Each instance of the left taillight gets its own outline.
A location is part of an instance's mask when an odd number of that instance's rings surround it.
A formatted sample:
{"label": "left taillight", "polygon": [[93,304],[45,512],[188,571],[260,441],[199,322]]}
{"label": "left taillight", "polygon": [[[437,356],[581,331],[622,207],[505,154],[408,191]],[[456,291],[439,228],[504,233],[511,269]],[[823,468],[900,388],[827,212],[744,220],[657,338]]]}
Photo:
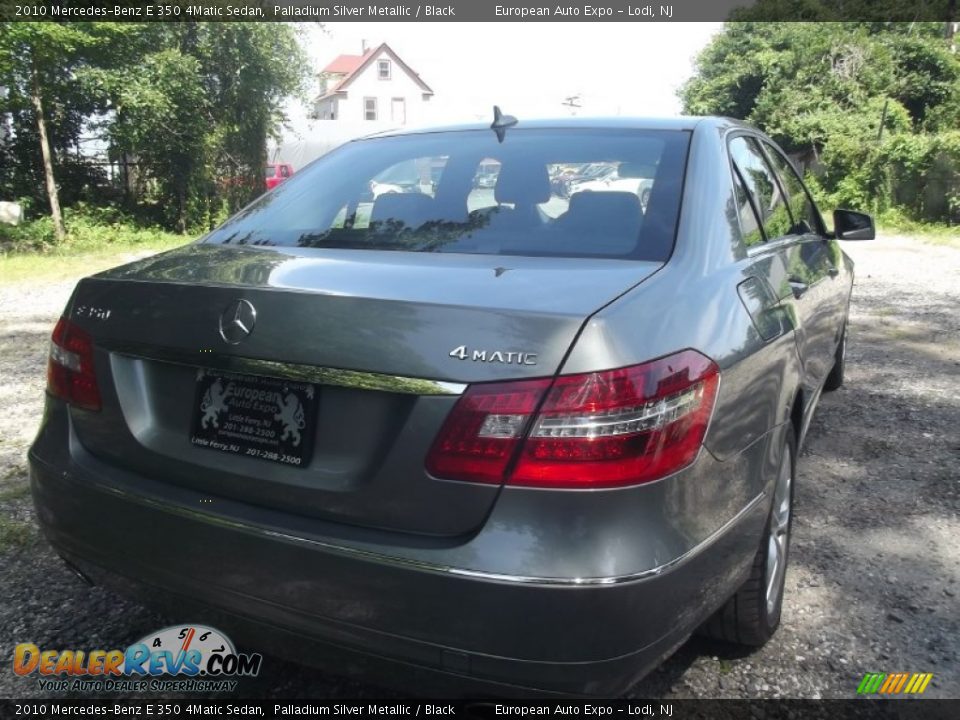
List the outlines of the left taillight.
{"label": "left taillight", "polygon": [[72,405],[88,410],[101,410],[101,401],[93,364],[93,344],[90,335],[62,316],[56,324],[51,339],[47,370],[47,391],[52,395],[60,398]]}

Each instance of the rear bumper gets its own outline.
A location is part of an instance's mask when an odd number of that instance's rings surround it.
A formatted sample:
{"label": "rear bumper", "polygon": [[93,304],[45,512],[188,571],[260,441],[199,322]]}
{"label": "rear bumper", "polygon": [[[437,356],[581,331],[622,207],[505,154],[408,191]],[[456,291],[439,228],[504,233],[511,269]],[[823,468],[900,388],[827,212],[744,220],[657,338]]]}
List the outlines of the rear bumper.
{"label": "rear bumper", "polygon": [[[146,482],[90,458],[76,442],[63,408],[52,408],[61,418],[48,418],[30,454],[31,483],[41,525],[55,549],[94,580],[136,594],[182,620],[216,624],[241,641],[283,657],[349,674],[361,673],[376,681],[422,688],[425,692],[568,693],[608,696],[623,692],[677,647],[742,581],[757,544],[767,507],[761,496],[689,551],[665,556],[661,564],[638,573],[579,580],[577,575],[537,579],[489,567],[478,570],[443,562],[443,558],[466,558],[465,548],[482,548],[479,537],[438,541],[410,539],[393,557],[345,539],[283,529],[257,509],[199,497],[182,487],[168,493],[162,484]],[[501,541],[504,569],[517,567],[507,560],[512,548]]]}
{"label": "rear bumper", "polygon": [[83,558],[57,550],[68,564],[91,582],[140,601],[176,621],[198,623],[222,629],[245,652],[259,652],[409,694],[433,697],[527,697],[614,696],[622,693],[673,653],[689,636],[689,630],[672,631],[652,645],[625,656],[584,662],[554,663],[483,655],[377,632],[311,615],[302,615],[260,599],[226,593],[198,593],[196,585],[176,591],[107,571]]}

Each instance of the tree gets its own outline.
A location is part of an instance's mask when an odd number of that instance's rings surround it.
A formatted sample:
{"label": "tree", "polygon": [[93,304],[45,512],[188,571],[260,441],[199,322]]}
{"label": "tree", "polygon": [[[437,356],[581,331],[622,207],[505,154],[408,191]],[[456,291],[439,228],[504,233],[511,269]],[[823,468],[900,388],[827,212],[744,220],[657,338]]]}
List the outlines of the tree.
{"label": "tree", "polygon": [[42,161],[46,192],[57,240],[63,241],[65,232],[55,171],[55,161],[48,124],[51,107],[75,90],[70,71],[80,52],[91,44],[92,40],[84,30],[83,24],[71,25],[51,23],[24,23],[2,22],[0,26],[0,84],[8,88],[7,103],[15,108],[17,99],[27,98],[32,112]]}
{"label": "tree", "polygon": [[267,137],[277,132],[283,117],[279,111],[284,97],[301,92],[307,76],[307,64],[292,26],[281,23],[179,23],[137,25],[124,40],[126,57],[139,56],[136,63],[109,61],[85,71],[82,79],[90,94],[99,98],[105,111],[101,122],[116,155],[136,156],[139,168],[159,191],[160,201],[174,227],[181,233],[211,213],[215,196],[223,194],[231,210],[263,191],[262,169],[266,159]]}
{"label": "tree", "polygon": [[[309,68],[298,43],[295,26],[284,23],[144,23],[69,22],[63,23],[0,23],[0,87],[9,88],[5,96],[0,93],[0,111],[12,114],[12,138],[0,138],[0,152],[17,158],[15,171],[0,174],[0,181],[18,196],[31,195],[48,200],[58,242],[65,236],[60,203],[65,195],[68,203],[82,197],[101,203],[113,201],[110,188],[91,188],[88,179],[99,173],[96,165],[79,148],[81,134],[95,132],[109,142],[111,157],[134,160],[141,182],[138,197],[128,197],[128,209],[154,215],[180,232],[211,221],[217,213],[240,206],[262,191],[267,138],[284,122],[280,109],[285,98],[303,91]],[[75,183],[58,184],[64,174]]]}
{"label": "tree", "polygon": [[[944,40],[942,23],[783,23],[741,21],[729,23],[699,56],[695,73],[679,92],[686,112],[693,114],[719,114],[745,119],[762,127],[789,152],[802,156],[815,167],[814,184],[823,190],[830,202],[850,204],[871,203],[882,209],[905,195],[897,192],[896,167],[911,166],[911,178],[916,178],[916,163],[901,153],[922,151],[926,163],[942,163],[955,144],[946,140],[929,143],[896,143],[898,135],[932,136],[960,127],[960,61]],[[946,219],[940,205],[928,202],[911,208],[929,219]],[[943,192],[960,193],[948,178]],[[898,162],[890,164],[894,148],[900,153]]]}
{"label": "tree", "polygon": [[263,167],[266,161],[266,144],[269,136],[276,134],[283,119],[281,112],[282,102],[285,96],[299,93],[304,89],[306,62],[297,42],[292,26],[273,23],[233,23],[224,25],[208,26],[198,39],[198,54],[202,59],[211,105],[211,112],[219,128],[219,161],[221,173],[233,180],[228,186],[233,192],[231,207],[245,203],[264,190]]}

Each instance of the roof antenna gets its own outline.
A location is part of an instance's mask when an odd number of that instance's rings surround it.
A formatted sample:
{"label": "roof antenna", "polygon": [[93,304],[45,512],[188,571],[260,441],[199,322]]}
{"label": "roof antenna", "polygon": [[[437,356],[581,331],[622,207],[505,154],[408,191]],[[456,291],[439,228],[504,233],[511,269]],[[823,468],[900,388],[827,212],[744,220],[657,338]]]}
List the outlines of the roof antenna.
{"label": "roof antenna", "polygon": [[490,127],[495,131],[499,143],[503,142],[506,133],[506,129],[517,124],[519,120],[515,117],[510,115],[504,115],[498,106],[494,106],[494,120]]}

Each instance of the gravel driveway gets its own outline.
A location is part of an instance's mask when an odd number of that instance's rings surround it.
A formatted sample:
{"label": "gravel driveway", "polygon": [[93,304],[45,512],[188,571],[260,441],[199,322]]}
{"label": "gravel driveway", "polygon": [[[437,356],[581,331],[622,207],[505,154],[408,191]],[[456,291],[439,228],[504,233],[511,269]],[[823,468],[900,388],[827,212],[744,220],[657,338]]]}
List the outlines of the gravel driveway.
{"label": "gravel driveway", "polygon": [[[694,638],[632,692],[646,697],[850,697],[866,672],[934,672],[927,696],[960,698],[960,344],[960,250],[890,237],[873,242],[844,244],[858,265],[849,328],[847,383],[841,390],[823,397],[799,463],[794,532],[783,625],[769,645],[752,653],[732,653],[730,649]],[[34,434],[42,406],[45,360],[49,333],[72,288],[72,281],[37,285],[17,284],[0,287],[0,662],[0,697],[42,696],[35,679],[20,679],[11,670],[13,643],[30,641],[47,648],[119,648],[169,623],[145,609],[101,589],[89,589],[67,571],[36,531],[26,483],[25,451]],[[238,687],[246,697],[354,697],[384,695],[388,692],[267,657],[261,676]]]}

